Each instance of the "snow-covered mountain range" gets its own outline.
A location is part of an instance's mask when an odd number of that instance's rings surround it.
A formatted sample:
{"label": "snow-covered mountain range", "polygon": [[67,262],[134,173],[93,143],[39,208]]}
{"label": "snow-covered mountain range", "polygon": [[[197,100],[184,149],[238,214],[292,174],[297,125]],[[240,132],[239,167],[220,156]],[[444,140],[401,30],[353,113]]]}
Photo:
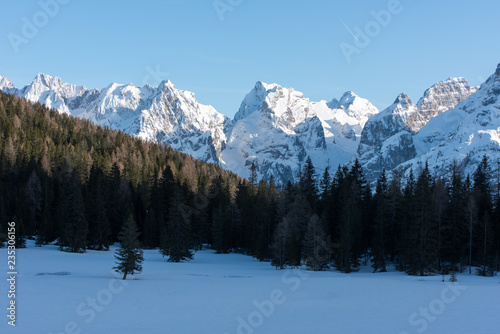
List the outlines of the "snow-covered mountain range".
{"label": "snow-covered mountain range", "polygon": [[308,156],[312,157],[314,163],[320,168],[347,163],[356,152],[362,128],[370,116],[379,112],[369,101],[348,91],[339,100],[312,102],[301,93],[278,85],[258,82],[245,98],[233,121],[218,112],[212,107],[200,104],[193,93],[177,89],[170,81],[162,82],[158,87],[112,84],[101,90],[93,89],[64,83],[60,78],[38,73],[32,83],[19,90],[6,78],[0,77],[0,90],[23,97],[32,102],[39,102],[60,112],[91,120],[98,124],[121,130],[146,140],[162,142],[204,161],[221,164],[243,176],[249,176],[250,164],[255,163],[260,177],[268,178],[272,175],[279,181],[284,182],[295,177]]}
{"label": "snow-covered mountain range", "polygon": [[493,171],[498,169],[497,163],[500,159],[500,63],[494,73],[475,92],[452,108],[431,119],[413,138],[416,154],[414,158],[397,167],[406,172],[411,168],[416,171],[427,162],[432,170],[438,175],[447,175],[449,167],[454,161],[463,169],[464,174],[472,174],[484,155],[488,156]]}
{"label": "snow-covered mountain range", "polygon": [[313,102],[294,89],[260,82],[247,94],[233,120],[215,111],[214,107],[200,104],[193,93],[178,89],[169,81],[162,82],[158,87],[112,84],[101,90],[64,83],[60,78],[42,74],[37,75],[32,83],[20,89],[15,88],[10,80],[0,76],[0,90],[23,97],[32,102],[39,102],[60,112],[91,120],[97,124],[119,129],[143,139],[165,143],[181,151],[208,162],[220,164],[244,177],[249,177],[251,163],[255,163],[259,177],[268,178],[272,175],[280,183],[295,178],[309,155],[319,172],[327,166],[335,167],[359,159],[370,181],[374,180],[384,168],[388,171],[396,168],[405,170],[416,169],[426,161],[440,173],[444,173],[445,166],[455,159],[462,164],[467,172],[471,170],[484,154],[500,159],[500,103],[498,99],[500,92],[500,64],[495,73],[481,87],[472,87],[464,78],[452,78],[438,83],[429,88],[415,105],[406,94],[401,93],[392,105],[381,112],[367,100],[351,92],[345,92],[339,100]]}
{"label": "snow-covered mountain range", "polygon": [[423,96],[415,105],[405,93],[401,93],[396,99],[393,104],[378,114],[370,118],[363,129],[356,157],[360,160],[368,180],[373,180],[381,173],[384,168],[389,171],[403,163],[414,158],[418,155],[414,142],[414,136],[433,118],[452,108],[472,94],[476,92],[477,87],[471,87],[467,80],[463,78],[451,78],[438,83],[425,91]]}

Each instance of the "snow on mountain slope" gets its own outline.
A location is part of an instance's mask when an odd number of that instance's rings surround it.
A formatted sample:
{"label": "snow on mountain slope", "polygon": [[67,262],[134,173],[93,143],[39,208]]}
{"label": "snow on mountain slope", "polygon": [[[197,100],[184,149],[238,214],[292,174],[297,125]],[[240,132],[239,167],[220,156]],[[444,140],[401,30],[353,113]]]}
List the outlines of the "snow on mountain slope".
{"label": "snow on mountain slope", "polygon": [[372,180],[376,178],[384,168],[389,170],[395,167],[401,163],[413,158],[416,154],[411,134],[411,129],[408,123],[411,116],[417,113],[417,108],[405,93],[401,93],[396,99],[393,104],[378,114],[370,118],[367,122],[362,132],[360,143],[357,153],[357,157],[362,165],[368,180]]}
{"label": "snow on mountain slope", "polygon": [[473,173],[483,156],[487,155],[492,163],[492,168],[497,169],[496,162],[500,159],[500,63],[494,74],[474,93],[451,109],[430,120],[413,139],[419,155],[397,168],[408,171],[410,167],[417,170],[427,162],[434,172],[438,175],[447,175],[450,164],[455,160],[463,169],[464,173]]}
{"label": "snow on mountain slope", "polygon": [[368,180],[372,181],[380,175],[383,169],[390,170],[403,163],[414,158],[426,150],[425,145],[421,139],[416,144],[414,136],[433,118],[452,108],[469,96],[477,91],[477,87],[472,87],[464,78],[450,78],[434,85],[425,91],[423,96],[415,106],[406,94],[400,94],[392,105],[380,113],[370,118],[365,125],[362,132],[360,144],[356,155],[364,169]]}
{"label": "snow on mountain slope", "polygon": [[219,163],[220,153],[224,147],[225,139],[225,129],[231,125],[231,120],[217,112],[213,107],[200,104],[193,93],[176,89],[170,81],[163,82],[156,88],[147,85],[143,87],[136,87],[132,84],[124,85],[113,83],[100,91],[96,89],[90,90],[83,86],[78,86],[65,83],[59,78],[43,74],[38,74],[31,84],[19,90],[15,89],[11,82],[5,78],[0,78],[0,89],[8,93],[14,93],[33,102],[39,102],[50,108],[75,116],[88,119],[100,125],[108,126],[115,129],[119,129],[143,139],[165,143],[176,149],[208,162]]}
{"label": "snow on mountain slope", "polygon": [[297,176],[303,163],[309,155],[319,171],[329,165],[335,166],[347,163],[356,151],[360,130],[368,118],[379,111],[367,101],[350,92],[346,93],[340,101],[335,100],[329,104],[324,101],[312,102],[300,92],[274,84],[257,82],[254,88],[244,99],[238,112],[235,116],[235,123],[229,133],[226,148],[222,153],[224,163],[230,169],[245,177],[249,176],[250,165],[255,162],[260,177],[267,179],[272,175],[281,182],[292,180]]}
{"label": "snow on mountain slope", "polygon": [[307,157],[311,157],[319,172],[327,166],[335,167],[358,158],[364,168],[368,180],[373,181],[383,169],[406,168],[420,164],[426,159],[433,160],[436,165],[455,159],[461,160],[463,164],[472,166],[480,154],[496,152],[500,136],[497,125],[498,70],[479,90],[462,78],[453,78],[437,83],[424,92],[423,96],[415,105],[405,93],[399,95],[393,104],[380,113],[370,102],[349,91],[338,100],[313,102],[294,89],[260,82],[246,95],[233,121],[218,112],[212,107],[200,104],[193,93],[177,89],[170,81],[162,82],[158,87],[112,84],[100,90],[65,83],[60,78],[42,74],[37,75],[31,84],[21,89],[16,89],[10,80],[0,76],[0,90],[23,97],[34,102],[39,102],[60,112],[87,119],[99,124],[122,130],[145,140],[161,142],[205,161],[219,164],[247,178],[252,163],[256,164],[259,178],[269,179],[272,174],[279,183],[295,179]]}
{"label": "snow on mountain slope", "polygon": [[11,93],[15,94],[15,87],[13,83],[7,78],[0,76],[0,91],[6,92],[7,93]]}
{"label": "snow on mountain slope", "polygon": [[339,109],[343,110],[348,117],[347,123],[352,126],[357,134],[361,134],[361,131],[368,119],[375,114],[379,113],[379,110],[374,106],[366,99],[360,97],[355,94],[351,91],[347,91],[339,100],[334,99],[327,105],[332,109]]}
{"label": "snow on mountain slope", "polygon": [[0,89],[24,97],[31,102],[39,102],[60,112],[91,120],[97,124],[119,129],[143,139],[165,143],[176,149],[208,162],[217,163],[244,176],[249,176],[250,164],[256,163],[259,177],[268,179],[272,174],[279,183],[294,179],[308,155],[320,170],[330,164],[334,167],[348,162],[356,152],[362,128],[367,119],[379,111],[369,101],[349,92],[345,93],[340,100],[311,102],[300,92],[274,84],[257,82],[254,88],[245,98],[233,121],[216,111],[213,107],[200,104],[193,93],[177,89],[170,81],[162,82],[158,87],[111,84],[101,90],[90,90],[85,87],[65,83],[59,78],[39,73],[31,84],[21,89],[16,89],[8,79],[0,77]]}
{"label": "snow on mountain slope", "polygon": [[432,118],[448,110],[453,108],[460,102],[477,91],[478,87],[471,87],[468,81],[463,78],[448,78],[450,79],[437,83],[425,91],[423,97],[418,101],[417,106],[419,112],[414,115],[419,115],[414,119],[412,119],[412,131],[417,132]]}

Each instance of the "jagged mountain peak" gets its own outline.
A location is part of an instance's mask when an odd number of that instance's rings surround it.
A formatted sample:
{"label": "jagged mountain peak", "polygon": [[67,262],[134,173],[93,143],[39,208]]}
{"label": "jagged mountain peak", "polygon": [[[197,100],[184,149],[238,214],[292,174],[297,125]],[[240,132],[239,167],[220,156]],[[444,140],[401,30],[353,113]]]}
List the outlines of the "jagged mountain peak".
{"label": "jagged mountain peak", "polygon": [[477,91],[477,87],[471,87],[469,82],[464,77],[451,77],[446,80],[438,82],[426,90],[418,102],[417,106],[419,113],[419,120],[415,120],[415,128],[419,130],[432,118],[446,111],[455,107],[459,103],[469,96]]}
{"label": "jagged mountain peak", "polygon": [[339,101],[339,103],[343,105],[347,105],[352,104],[353,100],[357,97],[359,96],[354,93],[355,92],[350,91],[346,91],[342,96]]}
{"label": "jagged mountain peak", "polygon": [[54,90],[74,89],[81,90],[86,90],[86,86],[79,86],[71,84],[65,82],[59,77],[46,74],[42,73],[38,73],[35,77],[31,84],[26,87],[46,87],[47,89]]}
{"label": "jagged mountain peak", "polygon": [[262,81],[257,81],[254,88],[259,91],[264,91],[266,92],[275,90],[279,88],[283,88],[278,84],[274,83],[271,83],[269,84]]}
{"label": "jagged mountain peak", "polygon": [[0,91],[6,89],[14,89],[15,87],[13,83],[8,78],[0,76]]}
{"label": "jagged mountain peak", "polygon": [[403,92],[399,94],[393,103],[393,104],[398,105],[405,106],[409,105],[413,105],[413,104],[409,96],[404,92]]}
{"label": "jagged mountain peak", "polygon": [[258,110],[268,113],[272,113],[279,117],[281,117],[288,112],[287,105],[292,104],[298,101],[303,100],[309,103],[309,100],[304,98],[304,95],[300,92],[292,88],[286,88],[274,83],[268,84],[261,81],[257,81],[253,89],[247,94],[242,102],[239,110],[235,115],[234,120],[237,121],[247,117]]}
{"label": "jagged mountain peak", "polygon": [[162,81],[159,85],[158,88],[163,91],[167,91],[165,90],[172,91],[177,90],[177,89],[173,83],[169,80],[164,80],[166,81]]}
{"label": "jagged mountain peak", "polygon": [[380,112],[370,101],[359,96],[351,91],[346,91],[338,101],[335,105],[333,101],[328,105],[334,109],[341,109],[349,116],[355,118],[360,124],[361,129],[370,117]]}
{"label": "jagged mountain peak", "polygon": [[472,173],[485,154],[492,161],[500,160],[500,79],[500,64],[492,75],[475,92],[475,87],[470,88],[474,93],[470,95],[451,109],[431,119],[414,138],[419,154],[413,159],[399,166],[402,170],[414,168],[427,162],[437,175],[444,175],[449,171],[445,168],[455,161],[463,168],[464,175]]}

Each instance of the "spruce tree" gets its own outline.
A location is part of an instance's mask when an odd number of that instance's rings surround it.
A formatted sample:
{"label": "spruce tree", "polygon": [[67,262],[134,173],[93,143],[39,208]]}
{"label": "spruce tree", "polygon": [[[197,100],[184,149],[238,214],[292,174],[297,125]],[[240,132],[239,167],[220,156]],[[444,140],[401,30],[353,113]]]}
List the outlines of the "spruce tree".
{"label": "spruce tree", "polygon": [[453,277],[452,281],[456,281],[455,272],[459,270],[458,266],[460,262],[467,263],[467,245],[468,241],[467,224],[467,206],[468,196],[462,179],[461,170],[455,161],[451,168],[451,179],[448,186],[448,195],[449,199],[446,214],[445,225],[443,229],[443,234],[441,250],[443,259],[449,263],[449,267]]}
{"label": "spruce tree", "polygon": [[277,227],[273,237],[273,241],[271,249],[273,254],[271,264],[278,269],[284,269],[290,265],[292,261],[291,260],[290,252],[291,244],[291,234],[290,225],[288,221],[287,217],[284,217]]}
{"label": "spruce tree", "polygon": [[61,216],[63,228],[63,233],[60,242],[60,249],[71,252],[84,252],[86,248],[87,242],[88,225],[85,215],[85,206],[81,190],[81,187],[76,170],[73,170],[70,175],[67,183],[64,187],[63,199],[61,209]]}
{"label": "spruce tree", "polygon": [[484,276],[493,276],[494,272],[494,246],[493,213],[493,205],[491,186],[490,182],[492,177],[491,168],[487,156],[485,155],[473,175],[474,181],[473,196],[477,205],[477,218],[478,224],[476,236],[476,259],[478,267],[478,274]]}
{"label": "spruce tree", "polygon": [[375,204],[374,233],[374,237],[372,245],[372,266],[375,272],[387,272],[386,265],[387,259],[386,246],[388,218],[388,214],[387,197],[388,197],[387,180],[386,174],[384,169],[379,177],[377,181],[376,192],[374,199]]}
{"label": "spruce tree", "polygon": [[316,205],[317,200],[317,196],[316,173],[315,168],[310,157],[308,157],[304,166],[301,173],[301,177],[299,183],[300,189],[303,195],[308,202],[310,207],[314,209]]}
{"label": "spruce tree", "polygon": [[160,251],[164,256],[168,256],[168,262],[178,262],[192,259],[192,242],[190,232],[190,217],[184,214],[183,216],[182,205],[184,205],[181,191],[179,185],[176,185],[173,192],[170,205],[168,220],[164,222],[161,230]]}
{"label": "spruce tree", "polygon": [[305,259],[305,263],[308,269],[314,271],[319,271],[327,269],[331,254],[331,250],[329,246],[326,234],[323,229],[320,219],[316,214],[313,214],[310,219],[306,230],[303,242],[303,258]]}
{"label": "spruce tree", "polygon": [[212,203],[213,207],[212,216],[212,234],[213,246],[217,253],[229,253],[233,245],[232,243],[233,233],[232,226],[231,201],[231,197],[228,183],[224,181],[221,175],[214,180],[212,187],[218,189],[219,192],[217,196],[213,198]]}
{"label": "spruce tree", "polygon": [[132,275],[142,272],[143,252],[139,238],[140,234],[132,215],[130,215],[123,225],[118,237],[120,244],[120,248],[116,250],[115,255],[117,266],[113,267],[114,270],[119,273],[123,273],[123,280],[125,280],[129,274]]}
{"label": "spruce tree", "polygon": [[106,208],[105,183],[106,182],[104,172],[97,166],[93,165],[90,172],[89,180],[87,186],[87,219],[90,232],[88,236],[88,248],[98,250],[108,250],[109,247],[111,231]]}
{"label": "spruce tree", "polygon": [[438,253],[437,248],[438,231],[434,213],[435,207],[432,198],[432,192],[433,186],[430,171],[426,163],[417,180],[415,187],[415,194],[413,198],[413,212],[408,228],[410,233],[408,241],[407,261],[406,270],[409,274],[423,276],[433,272],[437,267],[437,257]]}
{"label": "spruce tree", "polygon": [[26,201],[28,212],[26,224],[26,232],[29,237],[34,236],[37,231],[41,221],[42,207],[42,191],[41,182],[35,170],[33,170],[27,182],[26,187]]}

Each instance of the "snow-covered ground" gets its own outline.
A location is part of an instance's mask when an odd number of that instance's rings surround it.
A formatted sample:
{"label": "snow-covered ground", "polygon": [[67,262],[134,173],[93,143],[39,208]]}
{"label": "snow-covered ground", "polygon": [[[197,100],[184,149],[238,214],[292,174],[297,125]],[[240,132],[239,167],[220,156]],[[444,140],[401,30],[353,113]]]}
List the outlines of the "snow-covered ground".
{"label": "snow-covered ground", "polygon": [[[1,279],[0,290],[3,313],[0,333],[175,333],[302,333],[306,334],[333,333],[500,333],[500,277],[488,278],[462,274],[457,285],[442,282],[442,277],[411,277],[399,272],[372,274],[368,269],[348,275],[335,272],[309,272],[301,269],[282,271],[275,270],[269,263],[261,263],[250,257],[236,254],[218,255],[209,250],[199,251],[189,263],[169,263],[155,250],[146,251],[143,273],[125,281],[117,279],[111,269],[114,265],[114,252],[89,251],[83,255],[59,252],[56,246],[35,247],[32,242],[28,242],[28,249],[17,250],[16,313],[16,328],[7,325],[8,288],[7,279]],[[5,278],[7,271],[7,251],[4,247],[0,252],[1,269]]]}

